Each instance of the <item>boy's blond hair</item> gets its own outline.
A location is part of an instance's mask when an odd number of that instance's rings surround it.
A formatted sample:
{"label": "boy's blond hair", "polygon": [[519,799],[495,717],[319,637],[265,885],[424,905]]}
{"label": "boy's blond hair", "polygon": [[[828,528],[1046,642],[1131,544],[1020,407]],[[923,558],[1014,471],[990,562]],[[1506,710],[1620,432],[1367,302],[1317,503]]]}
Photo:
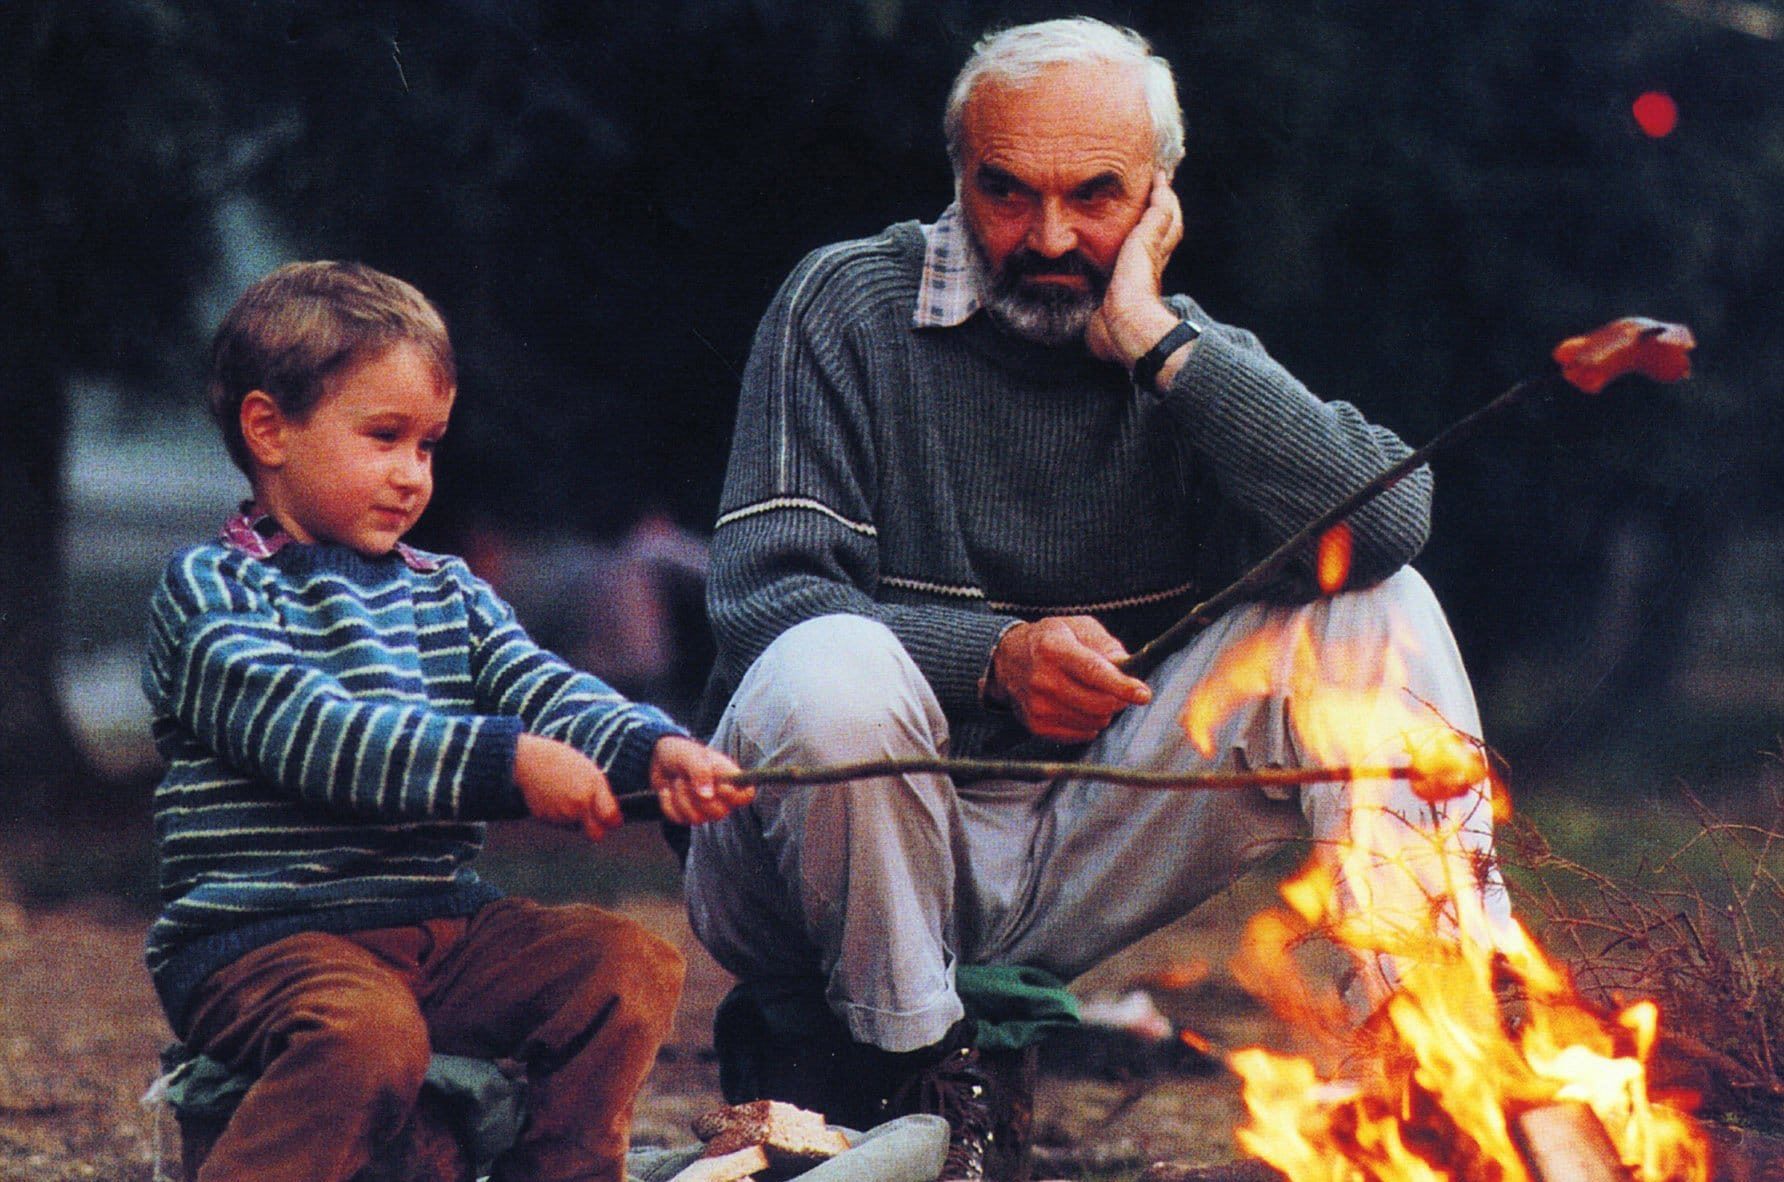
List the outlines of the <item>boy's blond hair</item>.
{"label": "boy's blond hair", "polygon": [[416,287],[358,262],[313,261],[291,263],[274,270],[244,292],[221,323],[212,344],[207,404],[235,464],[252,478],[255,470],[239,426],[243,399],[254,389],[268,394],[287,418],[302,421],[327,391],[329,381],[347,367],[369,359],[394,343],[416,344],[436,369],[443,388],[456,387],[456,362],[443,316]]}

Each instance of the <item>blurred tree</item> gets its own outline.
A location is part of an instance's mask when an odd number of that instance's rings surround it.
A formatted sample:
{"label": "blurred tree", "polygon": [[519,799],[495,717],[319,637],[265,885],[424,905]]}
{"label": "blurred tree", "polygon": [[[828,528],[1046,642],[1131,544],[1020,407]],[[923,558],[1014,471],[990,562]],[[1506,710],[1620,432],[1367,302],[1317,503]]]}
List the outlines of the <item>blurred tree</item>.
{"label": "blurred tree", "polygon": [[[1662,686],[1694,581],[1720,540],[1784,506],[1775,279],[1784,258],[1784,60],[1778,42],[1697,19],[1718,6],[1533,0],[1416,7],[1384,0],[1126,0],[838,0],[770,0],[353,2],[100,0],[84,6],[0,6],[0,274],[8,371],[1,498],[0,776],[59,781],[49,686],[62,382],[71,371],[120,371],[168,389],[192,389],[191,295],[214,269],[214,205],[248,196],[306,256],[360,258],[413,280],[444,306],[460,348],[464,389],[424,542],[453,543],[485,522],[614,537],[651,506],[700,529],[711,523],[741,368],[761,309],[802,252],[941,210],[951,193],[938,130],[947,81],[986,26],[1082,11],[1141,28],[1178,67],[1191,151],[1177,179],[1190,224],[1170,279],[1224,318],[1249,326],[1321,394],[1351,399],[1416,442],[1538,365],[1558,338],[1629,311],[1687,320],[1703,339],[1698,380],[1674,391],[1556,405],[1440,463],[1439,532],[1423,564],[1446,597],[1467,655],[1488,682],[1520,653],[1599,656],[1544,685],[1562,701],[1604,685]],[[1663,140],[1641,134],[1628,104],[1652,88],[1678,100],[1679,127]],[[1591,638],[1590,619],[1630,621]]]}
{"label": "blurred tree", "polygon": [[[1510,685],[1548,729],[1632,728],[1644,706],[1650,728],[1667,726],[1656,699],[1667,690],[1710,567],[1730,543],[1775,520],[1784,498],[1776,393],[1780,340],[1775,276],[1784,260],[1784,56],[1777,41],[1702,19],[1718,6],[1629,3],[1549,4],[1531,0],[1425,7],[1372,0],[1339,4],[1204,4],[1169,33],[1188,92],[1193,147],[1179,184],[1192,215],[1183,264],[1214,309],[1254,328],[1317,391],[1355,400],[1416,442],[1540,365],[1555,341],[1620,314],[1639,313],[1689,322],[1700,336],[1699,377],[1686,386],[1556,403],[1439,462],[1438,531],[1422,564],[1445,595],[1466,654],[1488,683],[1540,650],[1545,674]],[[1631,102],[1652,88],[1667,91],[1680,107],[1679,127],[1664,140],[1641,133]]]}
{"label": "blurred tree", "polygon": [[66,382],[73,373],[102,373],[153,381],[188,372],[196,337],[184,315],[188,296],[213,266],[207,207],[217,180],[218,98],[193,60],[193,24],[173,8],[118,0],[76,5],[8,4],[0,11],[0,358],[0,637],[0,816],[16,819],[86,792],[94,782],[57,706],[54,677],[59,632],[61,485]]}

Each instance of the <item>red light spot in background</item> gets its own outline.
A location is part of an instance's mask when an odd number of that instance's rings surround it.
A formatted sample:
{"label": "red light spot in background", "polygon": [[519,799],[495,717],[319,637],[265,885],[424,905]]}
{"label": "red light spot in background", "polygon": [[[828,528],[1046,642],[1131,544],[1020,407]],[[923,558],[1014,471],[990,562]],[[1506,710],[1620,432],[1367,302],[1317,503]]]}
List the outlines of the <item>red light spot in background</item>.
{"label": "red light spot in background", "polygon": [[1669,135],[1677,126],[1678,112],[1676,103],[1670,95],[1661,91],[1650,91],[1642,94],[1634,100],[1631,110],[1637,124],[1646,135],[1652,138],[1660,138]]}

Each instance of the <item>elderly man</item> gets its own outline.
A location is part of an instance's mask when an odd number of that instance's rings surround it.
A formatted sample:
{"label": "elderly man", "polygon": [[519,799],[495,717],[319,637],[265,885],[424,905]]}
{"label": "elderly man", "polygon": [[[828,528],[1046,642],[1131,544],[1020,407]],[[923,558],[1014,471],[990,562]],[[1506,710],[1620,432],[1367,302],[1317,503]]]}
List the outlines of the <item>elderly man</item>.
{"label": "elderly man", "polygon": [[[1432,484],[1423,470],[1354,515],[1352,590],[1322,599],[1302,569],[1270,598],[1227,614],[1143,682],[1114,663],[1350,490],[1408,453],[1404,443],[1342,402],[1321,402],[1270,358],[1250,333],[1217,322],[1188,297],[1161,295],[1161,275],[1183,231],[1170,176],[1184,154],[1182,122],[1168,65],[1129,31],[1080,18],[1014,28],[983,39],[955,83],[944,121],[957,198],[932,226],[910,222],[811,254],[784,284],[761,325],[746,374],[715,546],[708,602],[720,649],[707,703],[718,746],[747,765],[1000,752],[1019,739],[1048,739],[1095,762],[1165,771],[1310,763],[1283,717],[1282,691],[1234,710],[1209,757],[1188,743],[1178,717],[1223,651],[1286,620],[1306,624],[1319,647],[1350,644],[1407,657],[1406,692],[1478,735],[1473,698],[1439,607],[1408,563],[1426,538]],[[798,1047],[777,1054],[720,1030],[721,1057],[754,1054],[757,1068],[739,1087],[851,1114],[853,1098],[894,1093],[901,1078],[978,1088],[972,1045],[981,1033],[955,987],[963,966],[1031,965],[1066,980],[1193,907],[1285,839],[1345,833],[1352,789],[1332,784],[1295,795],[1151,793],[1090,782],[1021,783],[919,774],[822,787],[762,788],[754,805],[694,834],[686,875],[692,926],[718,960],[745,982],[814,982],[853,1048],[819,1086],[801,1084]],[[972,1111],[964,1113],[948,1177],[978,1177]],[[1481,821],[1462,840],[1485,851],[1491,836]],[[1383,982],[1360,982],[1360,1005],[1380,996]]]}

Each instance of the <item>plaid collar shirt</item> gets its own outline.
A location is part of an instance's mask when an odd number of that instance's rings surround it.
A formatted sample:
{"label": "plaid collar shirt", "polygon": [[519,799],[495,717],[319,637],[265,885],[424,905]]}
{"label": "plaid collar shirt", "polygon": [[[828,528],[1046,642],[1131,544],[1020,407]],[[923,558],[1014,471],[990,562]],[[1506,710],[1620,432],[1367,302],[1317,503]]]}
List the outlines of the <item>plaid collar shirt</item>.
{"label": "plaid collar shirt", "polygon": [[[220,534],[223,543],[254,558],[268,559],[296,540],[278,524],[275,518],[261,510],[252,501],[242,503],[238,512],[226,520]],[[438,561],[398,541],[394,549],[410,569],[423,574],[433,573],[441,567]]]}
{"label": "plaid collar shirt", "polygon": [[955,202],[949,205],[934,224],[923,227],[927,244],[913,319],[914,328],[954,327],[963,323],[982,306],[981,272],[972,253],[973,249],[959,204]]}

